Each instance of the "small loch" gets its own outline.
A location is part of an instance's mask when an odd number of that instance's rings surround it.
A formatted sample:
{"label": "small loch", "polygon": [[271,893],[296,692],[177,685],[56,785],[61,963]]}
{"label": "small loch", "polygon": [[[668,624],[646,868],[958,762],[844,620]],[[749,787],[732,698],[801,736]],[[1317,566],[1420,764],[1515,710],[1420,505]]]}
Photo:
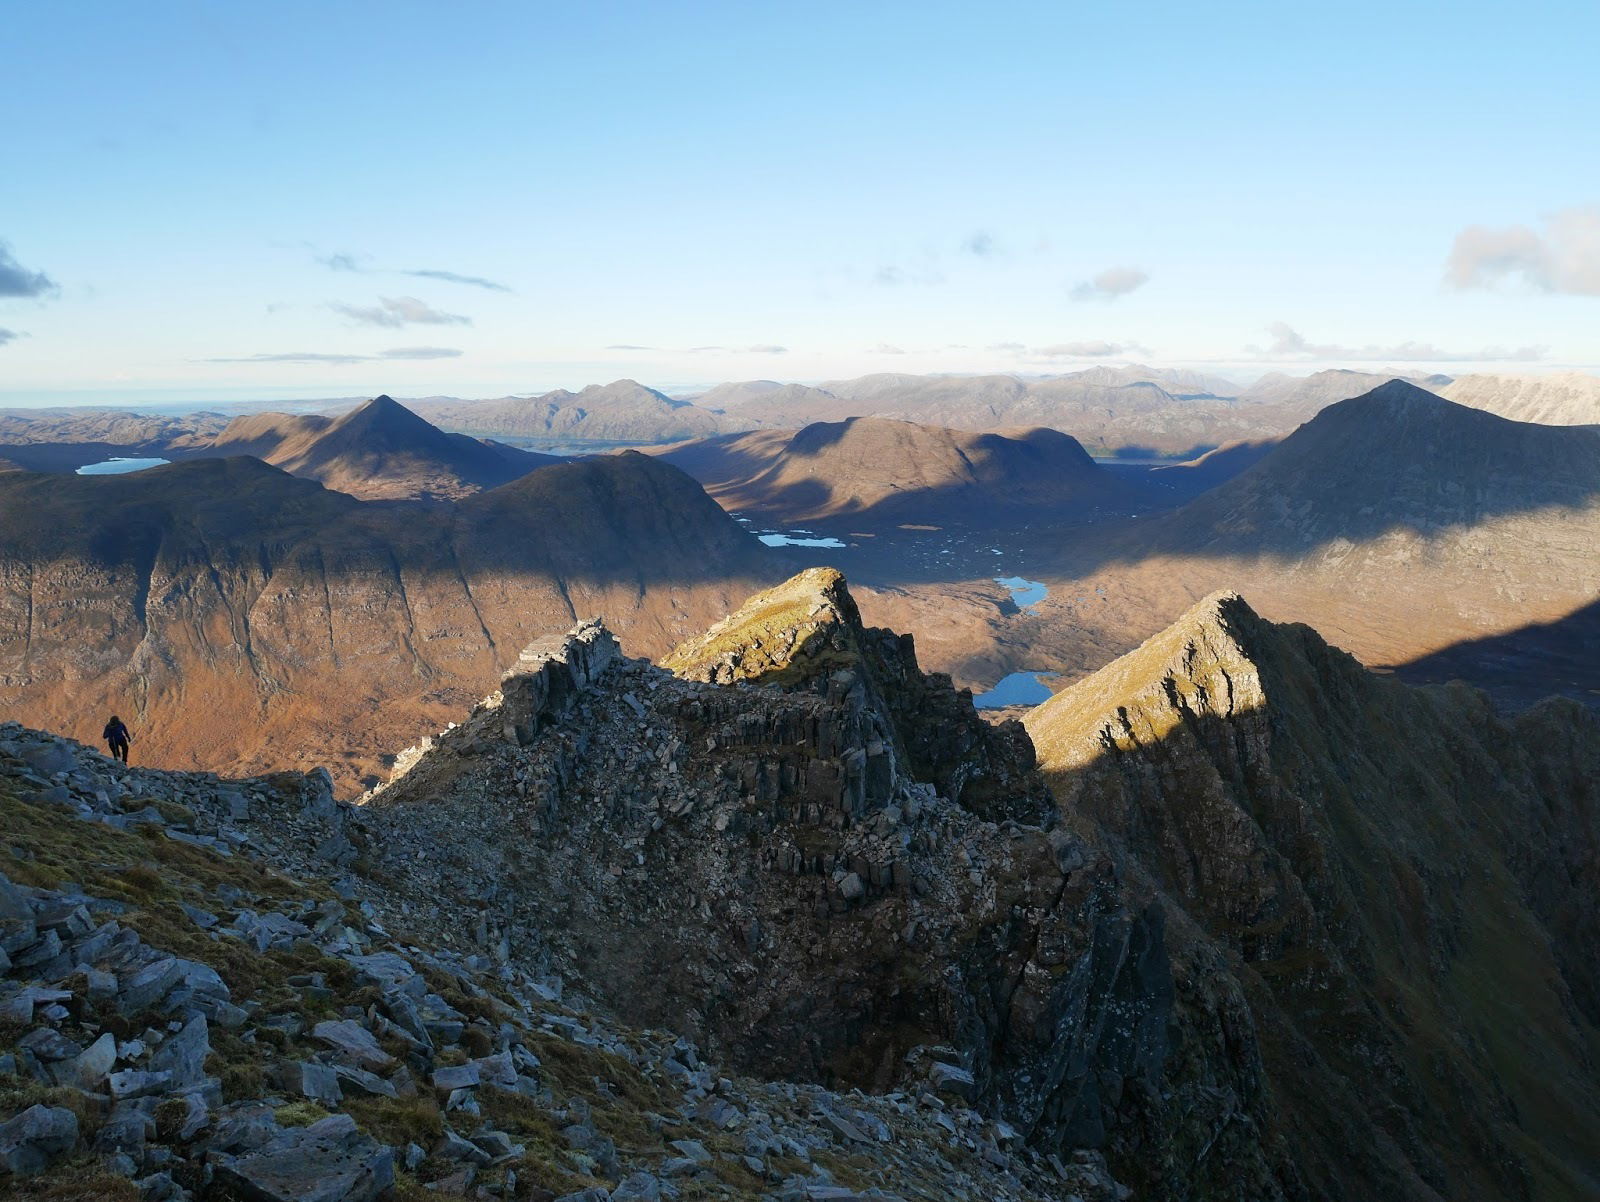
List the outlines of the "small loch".
{"label": "small loch", "polygon": [[1057,673],[1049,671],[1022,671],[1008,674],[987,691],[974,696],[974,705],[980,709],[987,709],[1021,705],[1036,705],[1048,700],[1053,692],[1045,682],[1056,677]]}
{"label": "small loch", "polygon": [[166,464],[171,461],[163,458],[114,457],[103,461],[82,466],[76,469],[76,475],[106,475],[131,473]]}

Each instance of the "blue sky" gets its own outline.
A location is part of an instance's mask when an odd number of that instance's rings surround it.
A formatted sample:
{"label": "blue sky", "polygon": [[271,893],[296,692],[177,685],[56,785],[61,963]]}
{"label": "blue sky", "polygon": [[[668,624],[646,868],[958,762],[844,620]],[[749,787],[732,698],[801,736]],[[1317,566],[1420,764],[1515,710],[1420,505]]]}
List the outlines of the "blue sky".
{"label": "blue sky", "polygon": [[1104,361],[1207,365],[1243,376],[1340,364],[1458,372],[1600,365],[1600,85],[1592,61],[1600,15],[1594,4],[1177,5],[969,4],[96,3],[9,6],[5,170],[0,188],[0,403],[535,391],[630,376],[662,386],[758,377],[813,380],[872,371],[1065,371]]}

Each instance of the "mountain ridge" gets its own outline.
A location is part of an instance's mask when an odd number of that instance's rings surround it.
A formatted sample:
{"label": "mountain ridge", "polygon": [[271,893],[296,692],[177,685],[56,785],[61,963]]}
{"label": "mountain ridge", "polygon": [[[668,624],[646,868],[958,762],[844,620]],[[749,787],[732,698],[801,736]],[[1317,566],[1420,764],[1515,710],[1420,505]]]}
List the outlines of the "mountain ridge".
{"label": "mountain ridge", "polygon": [[287,471],[368,500],[403,499],[457,499],[507,482],[529,471],[560,461],[556,458],[442,431],[387,395],[381,395],[334,419],[319,415],[254,414],[235,418],[216,438],[209,449],[220,454],[252,454]]}

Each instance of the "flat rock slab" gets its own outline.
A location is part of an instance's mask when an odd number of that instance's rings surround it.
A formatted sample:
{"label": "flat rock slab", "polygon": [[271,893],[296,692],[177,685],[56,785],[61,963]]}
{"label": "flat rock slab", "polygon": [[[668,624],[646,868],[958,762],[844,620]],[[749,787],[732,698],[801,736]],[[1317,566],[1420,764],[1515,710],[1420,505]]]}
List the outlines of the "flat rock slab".
{"label": "flat rock slab", "polygon": [[262,1147],[242,1155],[220,1157],[216,1164],[216,1180],[254,1202],[373,1202],[394,1186],[393,1151],[360,1132],[351,1117],[340,1113],[304,1128],[279,1130]]}
{"label": "flat rock slab", "polygon": [[320,1021],[313,1029],[314,1037],[330,1046],[338,1058],[346,1063],[374,1072],[381,1071],[394,1063],[393,1058],[381,1048],[373,1034],[356,1020]]}

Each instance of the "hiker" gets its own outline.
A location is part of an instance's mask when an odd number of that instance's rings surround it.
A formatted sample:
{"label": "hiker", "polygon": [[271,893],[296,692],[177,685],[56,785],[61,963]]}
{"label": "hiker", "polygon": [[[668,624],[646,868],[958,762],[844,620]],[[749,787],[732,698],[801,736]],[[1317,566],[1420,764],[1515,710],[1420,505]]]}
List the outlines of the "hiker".
{"label": "hiker", "polygon": [[112,715],[103,731],[103,738],[109,746],[111,756],[127,764],[131,739],[131,735],[127,727],[118,716]]}

